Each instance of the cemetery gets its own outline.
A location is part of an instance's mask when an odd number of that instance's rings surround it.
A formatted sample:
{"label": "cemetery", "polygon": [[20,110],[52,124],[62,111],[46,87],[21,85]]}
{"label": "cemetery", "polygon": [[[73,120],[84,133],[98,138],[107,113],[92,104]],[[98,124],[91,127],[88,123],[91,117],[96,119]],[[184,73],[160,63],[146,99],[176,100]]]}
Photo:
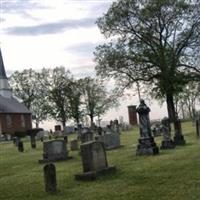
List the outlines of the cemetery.
{"label": "cemetery", "polygon": [[[187,142],[185,146],[177,146],[172,150],[159,150],[159,154],[154,156],[136,156],[139,134],[139,130],[136,126],[132,131],[126,131],[121,133],[121,142],[124,146],[123,148],[115,149],[111,151],[106,151],[108,166],[115,166],[117,171],[97,177],[99,178],[92,181],[84,181],[76,180],[75,176],[83,171],[81,156],[77,151],[69,151],[69,154],[74,158],[69,160],[60,162],[54,162],[56,170],[56,191],[54,195],[45,191],[43,168],[46,164],[39,164],[38,161],[41,157],[43,153],[43,143],[39,140],[36,141],[37,144],[36,149],[31,149],[30,140],[24,138],[22,140],[24,144],[24,152],[18,152],[17,148],[12,141],[6,141],[0,142],[0,156],[1,160],[0,173],[0,195],[1,199],[11,200],[12,199],[18,200],[53,199],[81,199],[89,200],[96,199],[142,199],[146,200],[153,199],[167,199],[186,200],[193,199],[197,200],[200,194],[199,185],[199,175],[200,161],[199,157],[200,147],[200,140],[196,138],[196,127],[192,125],[192,122],[185,122],[183,125],[184,135]],[[161,145],[163,138],[162,136],[154,138],[157,146]],[[67,140],[72,141],[76,139],[76,134],[70,134]],[[12,185],[15,184],[14,191]]]}
{"label": "cemetery", "polygon": [[87,0],[83,1],[77,0],[44,1],[34,0],[23,1],[19,0],[2,0],[0,7],[1,36],[0,57],[0,200],[200,200],[200,194],[200,14],[200,0]]}

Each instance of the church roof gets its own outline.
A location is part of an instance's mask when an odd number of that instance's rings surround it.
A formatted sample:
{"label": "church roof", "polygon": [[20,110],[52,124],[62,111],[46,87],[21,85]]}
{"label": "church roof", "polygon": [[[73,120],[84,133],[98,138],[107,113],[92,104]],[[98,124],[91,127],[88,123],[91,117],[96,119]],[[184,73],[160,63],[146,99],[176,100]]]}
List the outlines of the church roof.
{"label": "church roof", "polygon": [[1,47],[0,49],[0,79],[7,79],[6,72],[5,71],[3,59],[1,51]]}
{"label": "church roof", "polygon": [[10,98],[6,98],[0,95],[0,113],[24,113],[22,114],[28,113],[26,114],[30,113],[31,115],[31,113],[26,107],[23,103],[18,102],[14,97]]}

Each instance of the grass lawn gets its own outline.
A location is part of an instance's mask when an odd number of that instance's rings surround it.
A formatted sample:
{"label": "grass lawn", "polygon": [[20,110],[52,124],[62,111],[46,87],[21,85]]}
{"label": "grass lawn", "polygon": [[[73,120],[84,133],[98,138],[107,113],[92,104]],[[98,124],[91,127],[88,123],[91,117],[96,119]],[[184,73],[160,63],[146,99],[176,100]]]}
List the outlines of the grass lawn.
{"label": "grass lawn", "polygon": [[[109,165],[116,165],[118,171],[114,174],[108,175],[99,178],[95,181],[89,182],[74,181],[74,174],[82,172],[82,168],[81,159],[77,151],[69,153],[75,159],[56,163],[58,191],[57,195],[50,195],[44,192],[43,169],[43,164],[38,164],[38,160],[42,158],[42,143],[38,141],[36,150],[31,150],[29,141],[25,141],[25,153],[19,153],[13,143],[9,142],[4,142],[0,143],[0,199],[3,200],[68,200],[105,200],[109,199],[114,200],[200,200],[200,140],[197,140],[194,127],[191,122],[183,123],[183,131],[186,142],[186,146],[180,146],[173,150],[162,150],[158,156],[135,156],[138,135],[138,129],[128,132],[123,132],[121,136],[121,143],[124,147],[116,150],[108,151],[107,156]],[[156,137],[156,144],[161,145],[161,137]]]}

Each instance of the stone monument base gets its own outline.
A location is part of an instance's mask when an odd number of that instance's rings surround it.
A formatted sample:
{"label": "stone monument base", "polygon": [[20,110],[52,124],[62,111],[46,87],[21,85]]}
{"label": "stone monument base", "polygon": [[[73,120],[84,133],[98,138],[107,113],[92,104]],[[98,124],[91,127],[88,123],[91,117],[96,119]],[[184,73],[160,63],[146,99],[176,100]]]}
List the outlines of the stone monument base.
{"label": "stone monument base", "polygon": [[169,141],[162,141],[162,143],[160,149],[174,149],[176,145],[175,144],[172,140],[167,140]]}
{"label": "stone monument base", "polygon": [[159,154],[159,149],[154,141],[154,138],[152,137],[148,138],[140,138],[138,141],[139,143],[137,147],[136,155],[154,155]]}
{"label": "stone monument base", "polygon": [[110,166],[112,167],[108,167],[98,171],[94,171],[86,172],[80,174],[76,174],[75,177],[76,180],[86,181],[90,181],[94,180],[99,176],[109,174],[115,172],[116,172],[116,167],[114,166]]}
{"label": "stone monument base", "polygon": [[186,141],[185,143],[184,136],[182,134],[180,135],[175,135],[174,137],[174,141],[175,145],[185,145]]}

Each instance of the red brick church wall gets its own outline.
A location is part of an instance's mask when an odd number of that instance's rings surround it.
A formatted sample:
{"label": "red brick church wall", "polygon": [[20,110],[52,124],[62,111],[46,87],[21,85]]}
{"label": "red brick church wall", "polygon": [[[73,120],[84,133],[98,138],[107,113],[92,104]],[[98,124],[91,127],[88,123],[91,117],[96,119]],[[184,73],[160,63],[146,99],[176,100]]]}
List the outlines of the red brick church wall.
{"label": "red brick church wall", "polygon": [[5,133],[12,134],[16,131],[25,131],[32,128],[32,119],[31,114],[24,114],[6,113],[1,113],[0,116],[0,121],[1,133]]}

